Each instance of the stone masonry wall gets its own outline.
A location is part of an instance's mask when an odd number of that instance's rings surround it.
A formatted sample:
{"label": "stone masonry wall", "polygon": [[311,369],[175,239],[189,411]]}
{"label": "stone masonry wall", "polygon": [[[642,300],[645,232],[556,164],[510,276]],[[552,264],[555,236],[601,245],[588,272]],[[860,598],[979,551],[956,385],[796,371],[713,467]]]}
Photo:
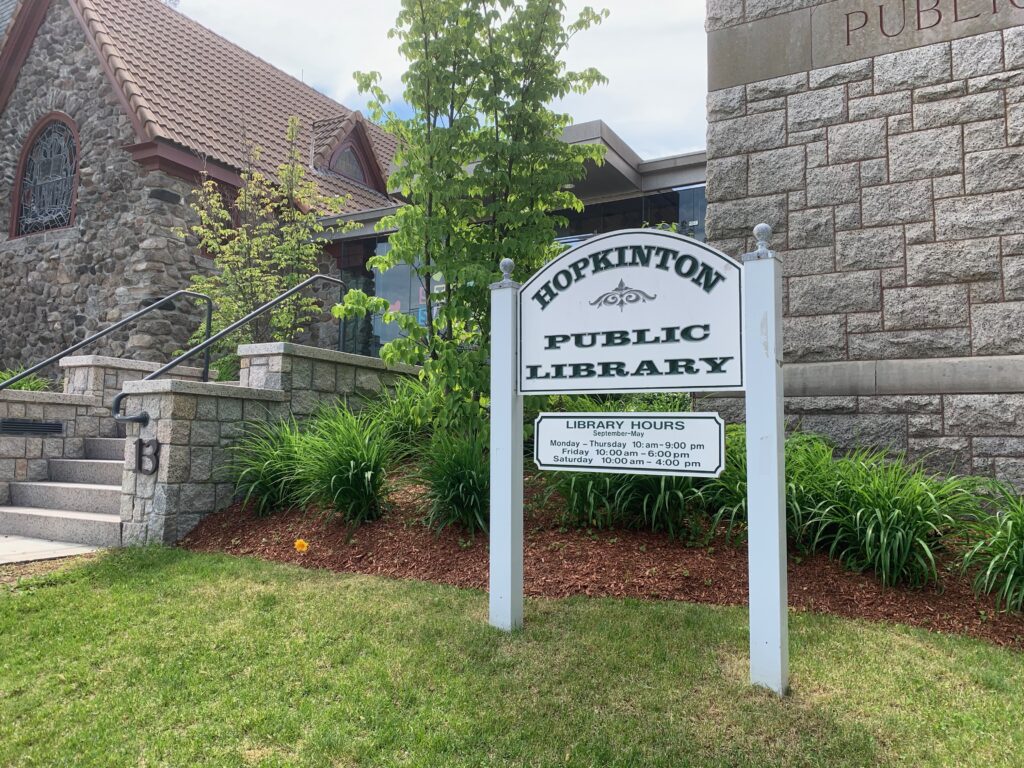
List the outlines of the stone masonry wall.
{"label": "stone masonry wall", "polygon": [[[229,505],[233,498],[233,486],[222,470],[230,458],[230,449],[242,434],[246,423],[275,421],[290,417],[307,418],[322,406],[343,401],[357,408],[361,397],[372,395],[394,384],[399,377],[416,375],[419,369],[406,365],[388,366],[378,359],[285,343],[240,346],[241,382],[237,385],[166,380],[125,382],[124,391],[132,395],[126,399],[125,413],[136,414],[143,410],[150,416],[147,425],[129,424],[125,467],[122,486],[122,541],[126,546],[147,543],[173,544],[187,534],[205,514]],[[130,449],[137,437],[160,442],[157,474],[147,475],[135,471],[135,458]]]}
{"label": "stone masonry wall", "polygon": [[[785,359],[787,363],[999,356],[1024,354],[1024,116],[1024,27],[1019,26],[713,91],[708,96],[708,239],[729,254],[752,250],[751,228],[761,220],[771,224],[784,267]],[[1024,396],[984,392],[946,395],[930,396],[788,398],[787,411],[807,428],[829,433],[844,443],[886,445],[930,458],[935,467],[1003,475],[1024,485]],[[708,30],[717,30],[826,3],[819,0],[708,0]]]}
{"label": "stone masonry wall", "polygon": [[[147,300],[186,286],[189,275],[199,267],[195,257],[173,232],[186,221],[189,184],[160,172],[145,172],[122,148],[137,142],[132,127],[68,3],[53,2],[8,103],[0,116],[0,368],[36,362],[140,308]],[[79,129],[79,174],[76,220],[71,227],[8,240],[13,185],[24,141],[40,118],[54,110],[68,114]],[[186,301],[172,311],[154,312],[132,329],[103,340],[85,352],[162,361],[183,345],[201,317]]]}
{"label": "stone masonry wall", "polygon": [[0,419],[24,419],[63,423],[62,435],[42,437],[10,435],[0,436],[0,505],[8,502],[10,482],[47,480],[48,475],[48,458],[81,458],[84,454],[84,438],[101,436],[104,423],[109,421],[110,410],[102,405],[100,398],[91,395],[7,390],[0,392]]}
{"label": "stone masonry wall", "polygon": [[[127,389],[142,387],[146,393],[128,399],[127,409],[131,414],[143,409],[151,416],[148,425],[129,424],[121,502],[122,544],[128,546],[152,543],[175,544],[196,525],[203,516],[231,504],[234,486],[221,470],[230,459],[229,449],[242,434],[246,421],[275,421],[289,416],[288,397],[284,392],[252,389],[227,385],[158,380],[128,384]],[[132,447],[138,437],[158,440],[160,445],[157,473],[148,475],[137,472]]]}

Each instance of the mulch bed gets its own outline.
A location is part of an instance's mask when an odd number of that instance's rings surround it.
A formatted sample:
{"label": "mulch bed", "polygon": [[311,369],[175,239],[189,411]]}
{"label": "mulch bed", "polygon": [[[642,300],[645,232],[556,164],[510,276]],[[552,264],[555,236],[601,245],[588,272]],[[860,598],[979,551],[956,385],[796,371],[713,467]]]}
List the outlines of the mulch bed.
{"label": "mulch bed", "polygon": [[[389,512],[381,519],[350,532],[344,525],[294,510],[258,519],[240,505],[207,517],[183,542],[185,548],[202,552],[224,552],[316,568],[436,582],[466,588],[487,589],[487,536],[471,537],[453,529],[434,534],[421,523],[424,513],[420,488],[409,483],[391,495]],[[553,503],[544,504],[538,487],[528,485],[524,543],[524,588],[526,595],[558,598],[576,595],[673,600],[720,605],[747,604],[747,548],[718,541],[708,547],[689,547],[662,534],[628,531],[595,532],[560,528]],[[821,554],[803,558],[791,556],[789,563],[789,602],[792,608],[874,621],[896,622],[948,633],[971,635],[1000,645],[1024,649],[1024,615],[999,612],[990,597],[975,598],[968,581],[948,567],[939,586],[919,589],[885,588],[872,575],[851,573]],[[294,542],[301,538],[310,544],[306,553],[296,552]]]}

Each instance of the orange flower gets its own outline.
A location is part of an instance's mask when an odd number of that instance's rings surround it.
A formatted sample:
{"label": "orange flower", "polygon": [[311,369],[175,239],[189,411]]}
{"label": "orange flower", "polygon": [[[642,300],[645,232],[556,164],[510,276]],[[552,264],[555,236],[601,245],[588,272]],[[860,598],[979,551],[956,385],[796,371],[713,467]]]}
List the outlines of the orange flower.
{"label": "orange flower", "polygon": [[303,539],[297,539],[294,544],[295,550],[301,553],[305,553],[308,549],[310,545]]}

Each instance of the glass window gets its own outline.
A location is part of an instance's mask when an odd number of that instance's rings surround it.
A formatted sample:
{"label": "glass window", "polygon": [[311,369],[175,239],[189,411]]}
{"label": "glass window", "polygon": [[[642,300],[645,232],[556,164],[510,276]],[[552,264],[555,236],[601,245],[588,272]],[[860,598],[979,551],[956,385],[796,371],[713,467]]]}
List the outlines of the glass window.
{"label": "glass window", "polygon": [[703,242],[707,241],[705,228],[707,207],[706,192],[706,186],[702,184],[678,189],[679,201],[679,210],[678,217],[680,233],[687,235]]}
{"label": "glass window", "polygon": [[347,147],[338,152],[331,161],[330,168],[333,171],[362,183],[366,182],[365,174],[362,166],[356,153],[352,147]]}
{"label": "glass window", "polygon": [[[373,270],[374,294],[388,301],[390,311],[397,312],[414,317],[421,326],[427,325],[427,304],[426,289],[416,269],[407,264],[398,264],[384,272]],[[374,335],[381,346],[403,335],[397,323],[385,323],[381,316],[375,316],[373,320]],[[438,274],[433,276],[430,287],[435,292],[434,301],[438,300],[436,293],[443,284],[442,276]],[[377,244],[375,254],[382,255],[391,248],[386,240]]]}
{"label": "glass window", "polygon": [[70,127],[62,121],[54,120],[46,125],[34,140],[25,157],[21,182],[18,192],[17,221],[17,234],[22,235],[68,226],[71,222],[74,187],[76,175],[77,149],[73,133]]}
{"label": "glass window", "polygon": [[706,241],[705,226],[707,204],[704,185],[702,184],[617,201],[587,204],[582,212],[564,211],[558,213],[568,221],[566,225],[558,230],[558,241],[566,243],[572,243],[591,236],[621,229],[668,224],[677,224],[680,233],[702,241]]}

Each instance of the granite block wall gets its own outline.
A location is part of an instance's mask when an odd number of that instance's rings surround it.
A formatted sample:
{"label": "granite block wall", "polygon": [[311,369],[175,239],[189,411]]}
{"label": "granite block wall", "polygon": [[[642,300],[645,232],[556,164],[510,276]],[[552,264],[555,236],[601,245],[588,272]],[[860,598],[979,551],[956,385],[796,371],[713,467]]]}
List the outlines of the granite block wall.
{"label": "granite block wall", "polygon": [[[1024,354],[1024,68],[1024,26],[1015,25],[1022,4],[960,3],[960,14],[976,13],[970,30],[994,28],[962,37],[950,8],[930,39],[955,38],[899,50],[900,0],[888,5],[849,0],[708,0],[707,26],[711,36],[783,37],[803,24],[816,34],[827,13],[853,29],[865,15],[865,31],[846,29],[851,51],[864,51],[863,58],[713,89],[708,95],[708,237],[713,244],[732,254],[752,250],[751,228],[761,220],[771,224],[784,267],[785,361],[790,364],[869,360],[951,359],[951,365],[971,366],[971,359]],[[1024,424],[1024,398],[1015,390],[946,393],[937,389],[889,399],[848,396],[788,399],[790,420],[834,436],[840,443],[886,445],[929,458],[936,467],[1000,475],[1024,484],[1017,423]],[[912,8],[903,23],[904,36],[927,34],[917,29]],[[889,14],[885,35],[875,30],[879,9]],[[767,67],[792,68],[781,52]],[[762,55],[754,50],[735,50],[736,57]],[[813,51],[813,60],[837,53]]]}
{"label": "granite block wall", "polygon": [[274,421],[289,415],[288,397],[285,393],[211,384],[205,385],[171,381],[140,382],[148,391],[139,397],[129,398],[128,403],[132,413],[142,408],[151,418],[146,426],[129,425],[127,446],[132,446],[137,438],[159,440],[158,468],[156,473],[147,475],[136,471],[134,451],[127,450],[122,485],[122,542],[125,547],[150,543],[173,544],[190,531],[204,515],[231,504],[234,486],[221,470],[230,458],[229,449],[241,435],[245,421]]}
{"label": "granite block wall", "polygon": [[238,385],[167,380],[126,382],[126,414],[148,413],[148,424],[128,424],[126,445],[130,448],[138,438],[159,441],[158,471],[150,476],[136,471],[134,454],[128,449],[122,487],[122,540],[125,545],[176,542],[186,535],[204,515],[231,504],[234,487],[222,470],[230,458],[230,449],[242,434],[247,423],[276,421],[287,418],[307,418],[323,406],[341,402],[357,407],[364,396],[371,396],[394,384],[399,377],[417,375],[419,369],[406,365],[388,366],[378,359],[287,343],[240,345],[241,379]]}

